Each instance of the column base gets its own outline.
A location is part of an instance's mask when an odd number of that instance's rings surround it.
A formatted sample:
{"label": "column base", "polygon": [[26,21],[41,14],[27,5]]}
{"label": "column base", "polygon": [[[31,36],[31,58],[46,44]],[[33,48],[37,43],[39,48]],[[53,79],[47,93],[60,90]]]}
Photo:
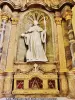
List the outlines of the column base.
{"label": "column base", "polygon": [[71,70],[71,72],[75,72],[75,68],[74,66]]}
{"label": "column base", "polygon": [[5,94],[4,97],[8,98],[12,98],[13,97],[12,94]]}
{"label": "column base", "polygon": [[62,73],[64,72],[60,73],[62,72],[59,73],[59,78],[60,90],[60,95],[65,97],[66,96],[68,95],[68,84],[67,80],[66,73]]}
{"label": "column base", "polygon": [[5,72],[9,72],[7,73],[13,72],[13,68],[6,68]]}
{"label": "column base", "polygon": [[75,98],[75,73],[71,70],[68,74],[68,80],[69,88],[69,92],[68,97],[73,98]]}
{"label": "column base", "polygon": [[66,72],[70,71],[66,68],[67,69],[60,69],[59,73],[60,72]]}

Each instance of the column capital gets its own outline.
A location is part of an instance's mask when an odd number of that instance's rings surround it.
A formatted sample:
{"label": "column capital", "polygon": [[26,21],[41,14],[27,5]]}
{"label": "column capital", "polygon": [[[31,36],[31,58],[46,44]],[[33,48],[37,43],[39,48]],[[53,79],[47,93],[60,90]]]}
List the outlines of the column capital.
{"label": "column capital", "polygon": [[9,17],[10,19],[10,15],[9,15],[5,12],[3,12],[1,15],[1,19],[4,20],[8,21]]}
{"label": "column capital", "polygon": [[67,20],[71,20],[72,18],[72,11],[70,7],[69,6],[65,6],[62,10],[61,13],[62,17],[67,21]]}
{"label": "column capital", "polygon": [[17,25],[18,21],[18,18],[14,17],[11,18],[12,24],[13,25]]}
{"label": "column capital", "polygon": [[61,25],[62,18],[58,17],[57,18],[56,16],[55,21],[57,25]]}
{"label": "column capital", "polygon": [[55,21],[57,25],[61,25],[61,22],[62,20],[60,12],[55,12]]}
{"label": "column capital", "polygon": [[72,19],[72,11],[66,11],[63,16],[64,19],[65,17],[65,20],[69,20]]}

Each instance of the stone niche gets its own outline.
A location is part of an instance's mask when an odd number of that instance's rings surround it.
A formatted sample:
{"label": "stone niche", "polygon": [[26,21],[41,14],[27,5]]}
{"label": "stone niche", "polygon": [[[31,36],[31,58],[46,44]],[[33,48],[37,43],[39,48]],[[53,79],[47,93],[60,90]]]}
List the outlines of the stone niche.
{"label": "stone niche", "polygon": [[[38,22],[38,26],[42,28],[44,30],[46,28],[46,37],[45,44],[43,44],[43,47],[45,51],[48,61],[49,62],[54,62],[56,54],[55,56],[55,54],[54,50],[56,50],[55,45],[55,36],[56,26],[54,20],[54,14],[52,13],[50,13],[40,8],[41,9],[37,8],[33,8],[26,11],[27,12],[20,13],[20,17],[18,26],[18,30],[16,38],[17,40],[17,45],[16,48],[17,46],[16,60],[15,58],[16,62],[26,62],[26,53],[28,48],[26,44],[25,43],[25,39],[21,37],[21,34],[27,32],[30,28],[31,27],[34,25],[34,20],[37,20]],[[45,17],[46,25],[45,27],[45,25],[44,19]],[[38,37],[37,40],[35,42],[39,43],[38,41]],[[38,49],[38,47],[34,47],[37,49]],[[55,30],[52,29],[55,28]]]}

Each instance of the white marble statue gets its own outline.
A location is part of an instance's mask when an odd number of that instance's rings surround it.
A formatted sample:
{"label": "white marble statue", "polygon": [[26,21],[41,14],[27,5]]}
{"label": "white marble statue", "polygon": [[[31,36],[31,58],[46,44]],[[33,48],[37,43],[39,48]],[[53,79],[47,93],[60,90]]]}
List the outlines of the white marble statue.
{"label": "white marble statue", "polygon": [[40,26],[39,28],[38,21],[36,20],[34,20],[34,25],[30,27],[28,31],[26,32],[21,34],[21,37],[24,37],[26,45],[28,45],[28,49],[26,55],[26,61],[28,62],[39,61],[44,62],[48,61],[45,53],[46,47],[44,50],[44,46],[46,42],[46,29],[43,30]]}

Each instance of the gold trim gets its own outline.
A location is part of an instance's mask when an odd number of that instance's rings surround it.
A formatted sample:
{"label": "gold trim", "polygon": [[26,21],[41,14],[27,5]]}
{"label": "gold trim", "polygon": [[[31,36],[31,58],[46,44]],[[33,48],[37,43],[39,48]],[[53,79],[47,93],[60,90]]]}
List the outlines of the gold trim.
{"label": "gold trim", "polygon": [[11,18],[12,24],[15,25],[18,23],[18,18]]}
{"label": "gold trim", "polygon": [[1,15],[1,19],[4,20],[8,21],[8,20],[10,17],[11,16],[6,13],[4,11]]}

